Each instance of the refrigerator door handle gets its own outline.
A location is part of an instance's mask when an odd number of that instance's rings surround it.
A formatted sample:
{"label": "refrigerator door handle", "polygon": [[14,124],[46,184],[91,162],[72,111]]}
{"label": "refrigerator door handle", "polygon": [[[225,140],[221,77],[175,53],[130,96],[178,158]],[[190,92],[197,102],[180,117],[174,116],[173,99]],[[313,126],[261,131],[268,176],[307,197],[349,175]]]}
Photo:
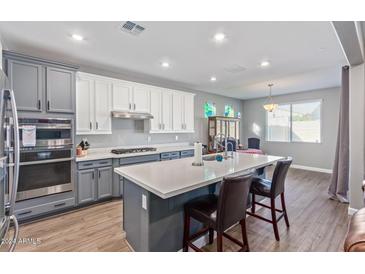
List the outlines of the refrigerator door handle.
{"label": "refrigerator door handle", "polygon": [[9,195],[9,214],[10,216],[14,214],[15,203],[16,199],[18,185],[19,169],[20,150],[19,131],[18,119],[17,110],[14,93],[13,90],[9,90],[10,99],[12,115],[13,119],[13,123],[14,149],[14,172],[13,181],[11,187],[11,192]]}
{"label": "refrigerator door handle", "polygon": [[12,215],[10,218],[14,225],[14,231],[13,240],[12,238],[11,244],[9,248],[9,252],[13,252],[16,246],[18,240],[19,234],[19,225],[16,217],[14,216],[16,215]]}

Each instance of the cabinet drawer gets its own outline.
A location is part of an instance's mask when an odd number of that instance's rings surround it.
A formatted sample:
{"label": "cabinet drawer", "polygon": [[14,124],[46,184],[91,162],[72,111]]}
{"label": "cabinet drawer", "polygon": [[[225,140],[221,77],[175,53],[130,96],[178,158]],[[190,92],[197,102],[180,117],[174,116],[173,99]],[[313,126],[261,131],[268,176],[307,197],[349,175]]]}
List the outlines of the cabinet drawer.
{"label": "cabinet drawer", "polygon": [[147,162],[160,161],[160,155],[158,154],[152,154],[154,155],[137,156],[133,157],[121,158],[120,161],[120,165],[128,165],[142,163]]}
{"label": "cabinet drawer", "polygon": [[52,202],[35,206],[22,209],[18,210],[15,211],[15,215],[16,215],[18,219],[23,220],[21,219],[26,219],[32,217],[38,216],[44,214],[74,206],[75,204],[75,199],[73,198],[67,198],[69,199],[65,199]]}
{"label": "cabinet drawer", "polygon": [[171,158],[180,157],[180,152],[176,151],[178,152],[170,152],[170,156]]}
{"label": "cabinet drawer", "polygon": [[180,152],[176,151],[177,152],[171,152],[161,153],[161,157],[162,161],[164,159],[179,158],[180,156]]}
{"label": "cabinet drawer", "polygon": [[87,161],[78,163],[78,169],[80,170],[85,169],[98,168],[96,167],[111,166],[112,164],[112,159],[106,159],[102,160],[92,161]]}
{"label": "cabinet drawer", "polygon": [[181,158],[190,157],[194,156],[194,150],[188,150],[184,151],[181,151]]}

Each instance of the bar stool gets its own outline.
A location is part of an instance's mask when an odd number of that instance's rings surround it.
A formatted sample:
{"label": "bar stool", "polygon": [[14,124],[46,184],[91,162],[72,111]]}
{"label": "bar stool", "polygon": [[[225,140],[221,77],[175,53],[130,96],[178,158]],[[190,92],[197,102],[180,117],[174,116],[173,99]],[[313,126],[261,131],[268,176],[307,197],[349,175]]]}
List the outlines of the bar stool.
{"label": "bar stool", "polygon": [[[242,247],[240,251],[249,251],[245,221],[248,198],[250,188],[252,179],[252,174],[244,175],[243,176],[224,178],[220,189],[219,196],[212,194],[205,195],[194,199],[185,204],[184,213],[184,231],[183,250],[187,252],[189,247],[196,251],[203,251],[192,243],[193,240],[209,232],[209,244],[213,243],[215,230],[217,233],[217,251],[223,251],[223,236]],[[242,242],[225,233],[225,230],[238,222],[240,223],[242,232]],[[203,224],[203,228],[194,234],[190,236],[190,218],[193,218]]]}
{"label": "bar stool", "polygon": [[[269,180],[256,177],[253,178],[251,187],[250,192],[252,195],[252,201],[251,212],[247,211],[247,215],[253,216],[267,222],[272,223],[276,240],[280,241],[279,233],[277,224],[280,219],[284,217],[287,227],[290,227],[286,208],[285,204],[284,191],[284,185],[287,173],[292,161],[291,157],[285,160],[281,160],[277,162],[273,175],[272,180]],[[270,209],[272,218],[271,220],[263,217],[255,213],[255,205],[259,205],[266,208]],[[270,198],[270,206],[264,204],[256,201],[255,196],[258,195]],[[282,209],[277,209],[275,205],[275,198],[280,195],[281,201]],[[283,213],[278,217],[276,216],[276,212]]]}

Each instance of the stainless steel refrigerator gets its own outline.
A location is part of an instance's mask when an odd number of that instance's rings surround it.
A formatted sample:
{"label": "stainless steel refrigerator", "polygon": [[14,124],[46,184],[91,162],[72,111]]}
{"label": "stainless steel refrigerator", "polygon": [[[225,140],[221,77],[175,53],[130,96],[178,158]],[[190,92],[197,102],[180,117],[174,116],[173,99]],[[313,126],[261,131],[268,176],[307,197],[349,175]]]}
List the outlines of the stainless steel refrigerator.
{"label": "stainless steel refrigerator", "polygon": [[8,80],[5,74],[0,67],[0,251],[14,251],[17,241],[18,241],[19,229],[18,223],[14,213],[17,190],[19,173],[19,133],[17,112],[14,94],[12,90],[10,89]]}

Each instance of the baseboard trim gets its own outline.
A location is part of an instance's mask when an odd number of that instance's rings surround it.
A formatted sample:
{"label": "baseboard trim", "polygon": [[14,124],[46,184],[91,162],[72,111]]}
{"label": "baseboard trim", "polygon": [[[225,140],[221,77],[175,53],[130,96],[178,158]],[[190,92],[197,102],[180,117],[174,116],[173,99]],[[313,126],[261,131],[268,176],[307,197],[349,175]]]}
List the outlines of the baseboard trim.
{"label": "baseboard trim", "polygon": [[348,208],[348,215],[351,216],[357,212],[359,210],[354,208],[348,207]]}
{"label": "baseboard trim", "polygon": [[332,170],[330,169],[326,169],[314,167],[299,165],[291,165],[291,168],[306,170],[318,172],[327,173],[331,174],[332,172]]}

